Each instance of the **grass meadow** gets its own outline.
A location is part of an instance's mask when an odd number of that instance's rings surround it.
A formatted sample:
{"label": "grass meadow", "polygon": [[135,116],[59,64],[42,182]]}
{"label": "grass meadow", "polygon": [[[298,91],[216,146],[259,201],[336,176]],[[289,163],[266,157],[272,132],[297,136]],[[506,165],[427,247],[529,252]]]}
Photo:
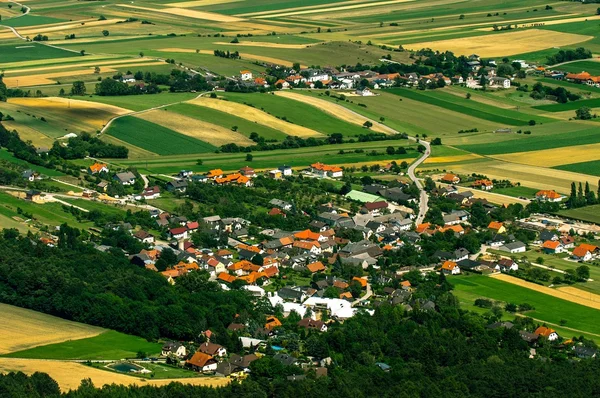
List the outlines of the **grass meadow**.
{"label": "grass meadow", "polygon": [[570,171],[578,173],[587,174],[596,176],[600,176],[600,160],[594,160],[596,161],[581,162],[579,163],[567,164],[553,167],[562,170]]}
{"label": "grass meadow", "polygon": [[582,208],[562,210],[558,213],[563,216],[584,221],[600,224],[600,205],[594,205],[588,206]]}
{"label": "grass meadow", "polygon": [[78,53],[67,51],[57,48],[47,46],[33,42],[24,42],[20,41],[13,44],[0,45],[0,54],[2,54],[2,58],[0,60],[0,69],[4,63],[38,60],[43,60],[55,58],[76,57],[82,57]]}

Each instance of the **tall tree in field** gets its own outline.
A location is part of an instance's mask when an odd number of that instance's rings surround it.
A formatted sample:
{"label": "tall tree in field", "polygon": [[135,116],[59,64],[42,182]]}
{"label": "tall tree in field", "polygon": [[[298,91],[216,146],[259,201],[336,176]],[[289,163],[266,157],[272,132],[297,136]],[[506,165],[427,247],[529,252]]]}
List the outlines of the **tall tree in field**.
{"label": "tall tree in field", "polygon": [[582,183],[580,182],[578,186],[577,201],[577,206],[579,207],[585,204],[585,201],[583,192]]}
{"label": "tall tree in field", "polygon": [[86,87],[84,82],[82,81],[74,81],[71,90],[71,95],[75,95],[82,96],[86,94]]}
{"label": "tall tree in field", "polygon": [[572,181],[570,195],[567,201],[567,207],[572,208],[576,207],[577,198],[576,183]]}

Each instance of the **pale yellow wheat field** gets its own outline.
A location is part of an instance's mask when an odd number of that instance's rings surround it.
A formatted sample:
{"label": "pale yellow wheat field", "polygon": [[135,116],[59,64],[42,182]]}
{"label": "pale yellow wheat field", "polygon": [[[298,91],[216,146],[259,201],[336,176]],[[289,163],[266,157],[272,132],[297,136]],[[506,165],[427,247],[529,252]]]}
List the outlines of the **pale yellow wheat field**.
{"label": "pale yellow wheat field", "polygon": [[0,354],[4,354],[28,349],[39,346],[92,337],[103,333],[105,329],[75,322],[65,320],[38,312],[17,307],[5,304],[0,304],[0,316],[2,320],[0,323]]}
{"label": "pale yellow wheat field", "polygon": [[552,167],[566,164],[600,160],[600,144],[589,144],[587,145],[571,146],[559,148],[526,152],[521,152],[499,155],[492,155],[492,157],[506,161],[536,166],[548,167]]}
{"label": "pale yellow wheat field", "polygon": [[136,117],[167,127],[180,133],[209,143],[216,146],[232,143],[239,145],[254,145],[254,142],[240,133],[234,132],[230,129],[176,113],[161,109],[142,113]]}
{"label": "pale yellow wheat field", "polygon": [[287,122],[279,119],[269,114],[252,107],[234,102],[222,100],[206,98],[201,97],[188,102],[192,104],[206,107],[240,117],[259,124],[264,125],[283,132],[289,135],[303,137],[309,137],[322,136],[322,134],[314,130]]}

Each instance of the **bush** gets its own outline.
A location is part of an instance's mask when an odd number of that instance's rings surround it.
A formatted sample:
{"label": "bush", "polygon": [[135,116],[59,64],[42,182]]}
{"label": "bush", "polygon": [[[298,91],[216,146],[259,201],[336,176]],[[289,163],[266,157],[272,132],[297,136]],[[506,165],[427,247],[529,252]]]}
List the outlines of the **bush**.
{"label": "bush", "polygon": [[481,308],[492,308],[493,304],[493,303],[491,300],[482,298],[479,298],[474,301],[474,305]]}

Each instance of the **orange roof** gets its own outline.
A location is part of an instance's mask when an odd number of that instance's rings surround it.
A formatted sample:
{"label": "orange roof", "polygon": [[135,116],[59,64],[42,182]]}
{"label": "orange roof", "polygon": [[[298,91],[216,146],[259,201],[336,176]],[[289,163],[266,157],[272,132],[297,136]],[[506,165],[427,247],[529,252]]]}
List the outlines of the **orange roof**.
{"label": "orange roof", "polygon": [[591,77],[590,73],[584,71],[580,73],[568,73],[566,76],[567,79],[580,80],[586,80],[590,78]]}
{"label": "orange roof", "polygon": [[239,72],[241,73],[239,74],[245,74],[252,73],[251,71],[247,70],[243,70]]}
{"label": "orange roof", "polygon": [[349,284],[345,282],[339,280],[335,280],[333,284],[334,287],[344,290],[348,288],[349,286]]}
{"label": "orange roof", "polygon": [[582,247],[590,251],[591,252],[595,252],[598,248],[597,246],[583,243],[578,246],[581,247]]}
{"label": "orange roof", "polygon": [[94,164],[89,167],[89,168],[92,173],[97,173],[99,172],[104,168],[108,166],[106,164],[98,163],[94,163]]}
{"label": "orange roof", "polygon": [[259,279],[266,276],[263,272],[259,272],[253,271],[248,275],[239,277],[238,279],[246,281],[249,284],[254,284]]}
{"label": "orange roof", "polygon": [[464,232],[464,228],[460,225],[451,225],[453,226],[449,226],[442,228],[439,229],[440,232],[444,233],[449,230],[451,230],[455,232],[455,233],[459,233]]}
{"label": "orange roof", "polygon": [[545,197],[551,199],[557,199],[561,197],[562,196],[553,190],[541,190],[536,193],[536,197]]}
{"label": "orange roof", "polygon": [[267,318],[267,321],[265,325],[265,329],[270,330],[274,329],[274,328],[282,326],[282,324],[276,317],[272,316],[271,316]]}
{"label": "orange roof", "polygon": [[394,248],[390,245],[388,244],[386,245],[382,248],[382,249],[386,251],[392,250]]}
{"label": "orange roof", "polygon": [[207,354],[206,354],[199,351],[192,356],[192,358],[186,361],[187,363],[201,368],[205,366],[209,361],[213,359],[213,357]]}
{"label": "orange roof", "polygon": [[575,256],[580,257],[584,257],[589,251],[589,250],[581,245],[580,245],[572,251],[572,254]]}
{"label": "orange roof", "polygon": [[545,241],[542,246],[543,248],[548,249],[554,250],[558,248],[561,244],[559,241],[553,241],[547,240],[549,241]]}
{"label": "orange roof", "polygon": [[441,269],[445,270],[449,270],[450,271],[457,267],[458,266],[457,263],[456,263],[452,261],[445,261],[442,266]]}
{"label": "orange roof", "polygon": [[279,270],[277,266],[273,266],[264,270],[262,273],[265,277],[270,278],[274,277],[275,276],[279,273]]}
{"label": "orange roof", "polygon": [[175,278],[179,276],[180,276],[180,271],[175,269],[168,269],[166,270],[161,272],[162,275],[168,278],[169,277]]}
{"label": "orange roof", "polygon": [[340,167],[336,166],[331,166],[323,164],[324,163],[316,162],[318,163],[311,164],[311,167],[318,170],[326,171],[337,172],[342,171],[342,169]]}
{"label": "orange roof", "polygon": [[483,179],[481,180],[477,180],[472,184],[475,186],[493,186],[493,182],[487,179]]}
{"label": "orange roof", "polygon": [[258,253],[260,253],[261,250],[257,247],[244,244],[240,244],[236,247],[238,250],[242,250],[242,249],[253,252]]}
{"label": "orange roof", "polygon": [[313,248],[314,247],[320,247],[320,244],[317,242],[310,242],[296,241],[298,242],[294,242],[293,247],[301,248],[307,250],[309,250]]}
{"label": "orange roof", "polygon": [[253,81],[257,84],[262,85],[266,83],[266,80],[265,79],[261,77],[258,77]]}
{"label": "orange roof", "polygon": [[319,239],[320,235],[319,233],[315,233],[311,231],[308,229],[299,232],[294,235],[297,239],[306,240],[315,240],[315,241]]}
{"label": "orange roof", "polygon": [[352,278],[353,283],[355,281],[359,282],[362,288],[366,288],[367,284],[367,280],[363,279],[364,278],[356,277],[356,276]]}
{"label": "orange roof", "polygon": [[503,227],[503,224],[500,222],[493,221],[489,223],[488,228],[488,229],[499,230]]}
{"label": "orange roof", "polygon": [[410,281],[406,280],[401,282],[400,281],[400,285],[406,287],[411,287],[411,285]]}
{"label": "orange roof", "polygon": [[212,178],[217,177],[223,175],[223,171],[220,169],[213,169],[215,170],[210,170],[208,174],[207,175],[208,178]]}
{"label": "orange roof", "polygon": [[307,265],[307,269],[312,273],[325,271],[327,269],[326,268],[321,261],[319,261]]}
{"label": "orange roof", "polygon": [[534,333],[541,336],[545,337],[549,337],[552,333],[555,333],[555,330],[552,329],[544,326],[539,326]]}
{"label": "orange roof", "polygon": [[245,260],[241,260],[233,264],[228,267],[229,270],[234,271],[244,269],[244,267],[248,265],[248,264],[251,265],[253,264],[249,261]]}
{"label": "orange roof", "polygon": [[292,245],[294,241],[291,237],[284,237],[279,240],[280,242],[283,246]]}
{"label": "orange roof", "polygon": [[353,297],[351,293],[349,292],[343,292],[345,293],[341,293],[339,297],[341,299],[352,299]]}
{"label": "orange roof", "polygon": [[457,175],[449,173],[448,173],[440,180],[445,181],[454,182],[458,177]]}
{"label": "orange roof", "polygon": [[421,233],[428,229],[432,225],[429,223],[422,223],[424,224],[419,224],[416,228],[416,232],[419,233]]}
{"label": "orange roof", "polygon": [[276,81],[275,84],[275,85],[287,83],[285,80],[281,79],[280,79]]}
{"label": "orange roof", "polygon": [[234,282],[236,279],[235,277],[225,272],[221,272],[218,276],[218,280],[219,279],[225,282],[230,283]]}

